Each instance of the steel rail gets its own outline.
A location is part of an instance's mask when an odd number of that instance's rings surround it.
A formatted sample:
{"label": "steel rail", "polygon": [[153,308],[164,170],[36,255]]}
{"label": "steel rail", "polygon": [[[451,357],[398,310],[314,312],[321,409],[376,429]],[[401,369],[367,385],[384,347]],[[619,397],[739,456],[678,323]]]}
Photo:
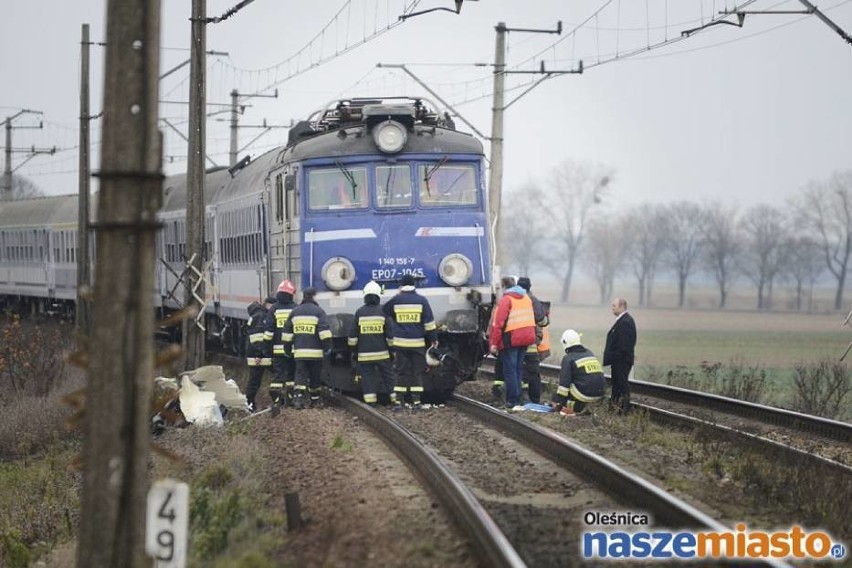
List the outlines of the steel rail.
{"label": "steel rail", "polygon": [[794,447],[768,438],[733,428],[724,425],[677,413],[641,403],[632,403],[634,407],[646,412],[650,419],[656,423],[670,425],[680,428],[689,429],[708,428],[730,437],[738,439],[768,455],[777,454],[785,455],[809,467],[826,468],[839,473],[852,476],[852,467],[836,461]]}
{"label": "steel rail", "polygon": [[[631,504],[651,513],[655,521],[662,521],[663,525],[672,528],[708,529],[719,532],[734,532],[730,528],[665,491],[559,434],[470,398],[454,394],[450,402],[460,409],[535,450],[545,457],[572,471],[597,487],[601,487],[622,502]],[[790,567],[788,563],[767,559],[762,564],[778,567]]]}
{"label": "steel rail", "polygon": [[848,443],[852,442],[852,424],[765,405],[735,399],[718,395],[690,390],[672,386],[634,380],[630,380],[631,392],[671,401],[711,408],[726,413],[800,431],[812,433],[833,440]]}
{"label": "steel rail", "polygon": [[397,423],[365,404],[338,393],[330,392],[323,395],[332,403],[355,415],[384,439],[397,454],[408,463],[411,469],[438,498],[468,536],[477,558],[490,566],[520,568],[526,565],[512,545],[473,494],[455,475],[442,459]]}
{"label": "steel rail", "polygon": [[[775,407],[753,403],[713,394],[667,385],[631,379],[629,382],[631,393],[638,394],[719,411],[770,424],[819,435],[826,438],[846,443],[852,442],[852,424]],[[557,376],[560,369],[555,365],[542,364],[540,368],[550,376]],[[480,371],[493,373],[493,367],[481,366]]]}

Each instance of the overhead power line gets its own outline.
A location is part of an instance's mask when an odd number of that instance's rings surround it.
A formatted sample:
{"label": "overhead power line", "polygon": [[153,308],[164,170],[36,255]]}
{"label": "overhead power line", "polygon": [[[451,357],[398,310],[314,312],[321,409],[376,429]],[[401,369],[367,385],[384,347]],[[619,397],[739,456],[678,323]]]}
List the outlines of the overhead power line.
{"label": "overhead power line", "polygon": [[[274,75],[276,78],[266,86],[255,90],[261,93],[269,91],[289,80],[334,59],[404,23],[399,17],[411,14],[421,0],[403,0],[402,14],[392,14],[389,9],[385,15],[386,21],[382,28],[378,26],[378,4],[374,5],[375,11],[372,15],[374,22],[372,32],[367,27],[368,12],[365,5],[364,14],[364,28],[359,38],[349,43],[350,29],[355,27],[351,22],[353,0],[347,0],[324,27],[299,50],[284,60],[270,67],[252,70],[226,64],[235,73]],[[325,42],[329,43],[328,49]]]}

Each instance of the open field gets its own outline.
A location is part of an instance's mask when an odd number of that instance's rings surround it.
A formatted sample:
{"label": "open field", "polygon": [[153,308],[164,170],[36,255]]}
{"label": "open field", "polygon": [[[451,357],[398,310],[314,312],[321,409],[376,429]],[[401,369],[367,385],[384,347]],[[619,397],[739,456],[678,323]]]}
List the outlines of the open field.
{"label": "open field", "polygon": [[[833,292],[830,288],[816,289],[812,306],[819,309],[811,313],[797,312],[786,308],[790,298],[787,291],[780,289],[775,294],[777,309],[770,312],[754,310],[754,298],[744,290],[730,293],[728,309],[720,310],[713,307],[719,298],[712,288],[688,288],[686,308],[676,308],[676,290],[671,286],[658,286],[654,292],[654,307],[637,307],[635,288],[628,286],[615,292],[626,297],[638,328],[636,377],[642,379],[643,370],[672,368],[676,366],[699,367],[703,361],[727,363],[733,359],[742,359],[746,364],[787,371],[797,362],[813,362],[827,358],[838,360],[852,339],[852,327],[842,325],[847,314],[825,309],[831,302]],[[555,354],[549,362],[556,363],[561,358],[557,343],[563,330],[571,326],[582,334],[584,344],[602,357],[606,334],[614,321],[608,303],[601,306],[596,288],[580,281],[572,291],[569,304],[558,303],[560,289],[557,283],[543,279],[539,285],[534,277],[533,291],[540,299],[553,301],[551,313],[551,333],[556,344]]]}
{"label": "open field", "polygon": [[[748,364],[777,369],[788,369],[797,362],[812,362],[826,358],[839,359],[852,339],[852,328],[843,326],[843,318],[836,315],[731,311],[684,310],[654,308],[630,308],[631,312],[637,323],[638,339],[636,352],[638,369],[649,367],[698,366],[704,361],[725,363],[734,358],[741,358]],[[557,342],[562,330],[572,327],[583,334],[583,343],[601,356],[605,342],[605,336],[613,321],[609,308],[604,306],[570,306],[555,304],[551,313],[551,332]]]}
{"label": "open field", "polygon": [[[756,401],[794,409],[798,408],[794,366],[802,363],[812,366],[821,361],[838,361],[852,340],[852,327],[844,326],[845,314],[807,314],[788,312],[773,313],[738,310],[713,310],[646,308],[629,308],[637,323],[638,336],[635,365],[632,377],[639,380],[670,382],[666,374],[673,370],[672,384],[718,393],[708,369],[720,363],[722,375],[731,371],[735,381],[765,378]],[[614,319],[608,306],[581,306],[554,304],[551,310],[552,354],[547,363],[558,365],[561,360],[560,338],[564,328],[574,328],[582,334],[583,343],[602,359],[607,333]],[[848,410],[835,417],[848,420],[852,415]]]}

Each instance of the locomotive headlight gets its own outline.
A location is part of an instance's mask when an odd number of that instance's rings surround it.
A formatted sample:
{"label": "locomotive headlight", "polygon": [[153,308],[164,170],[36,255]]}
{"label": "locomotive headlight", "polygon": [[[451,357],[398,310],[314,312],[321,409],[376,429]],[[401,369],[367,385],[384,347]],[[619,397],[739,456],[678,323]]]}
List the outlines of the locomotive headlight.
{"label": "locomotive headlight", "polygon": [[465,255],[454,253],[443,258],[438,267],[438,272],[441,279],[447,284],[454,287],[462,286],[468,282],[473,272],[473,266],[471,261]]}
{"label": "locomotive headlight", "polygon": [[321,270],[322,278],[328,288],[335,291],[345,290],[351,286],[356,277],[354,266],[349,260],[343,257],[333,257],[326,262]]}
{"label": "locomotive headlight", "polygon": [[373,139],[379,150],[386,153],[397,153],[403,148],[407,140],[407,133],[405,127],[400,123],[392,120],[388,120],[375,126],[373,130]]}

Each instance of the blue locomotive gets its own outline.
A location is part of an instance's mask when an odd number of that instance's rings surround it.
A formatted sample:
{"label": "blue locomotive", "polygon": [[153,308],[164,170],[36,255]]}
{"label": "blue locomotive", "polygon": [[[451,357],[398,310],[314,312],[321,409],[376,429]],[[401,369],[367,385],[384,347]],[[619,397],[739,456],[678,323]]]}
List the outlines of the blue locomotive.
{"label": "blue locomotive", "polygon": [[[443,364],[427,374],[426,392],[450,392],[458,382],[472,376],[484,354],[484,340],[491,306],[491,236],[488,230],[483,147],[472,135],[456,131],[449,118],[424,98],[391,97],[334,101],[292,128],[286,145],[231,167],[210,170],[205,177],[205,247],[207,288],[204,325],[209,339],[237,352],[243,344],[247,304],[271,294],[285,277],[296,283],[300,292],[310,286],[319,289],[316,299],[329,315],[335,343],[330,384],[343,389],[350,385],[349,355],[345,339],[353,313],[362,303],[362,288],[371,280],[383,285],[383,301],[395,293],[403,274],[416,277],[418,291],[429,299],[438,325]],[[0,302],[28,305],[34,312],[73,304],[76,279],[76,196],[0,203]],[[182,275],[186,266],[185,227],[186,175],[166,178],[157,244],[158,266],[155,286],[161,311],[182,308],[183,294]]]}
{"label": "blue locomotive", "polygon": [[390,295],[404,274],[415,276],[419,292],[429,299],[438,323],[441,345],[446,355],[444,365],[432,371],[426,390],[451,390],[457,381],[473,374],[483,354],[481,339],[487,324],[491,268],[482,144],[470,135],[456,131],[446,117],[437,112],[424,99],[384,98],[380,99],[352,99],[334,102],[291,130],[289,143],[280,155],[280,170],[273,186],[273,214],[270,220],[270,264],[271,284],[285,277],[320,290],[317,299],[329,315],[335,339],[335,360],[347,362],[345,339],[352,313],[362,304],[361,290],[370,280],[380,283]]}

